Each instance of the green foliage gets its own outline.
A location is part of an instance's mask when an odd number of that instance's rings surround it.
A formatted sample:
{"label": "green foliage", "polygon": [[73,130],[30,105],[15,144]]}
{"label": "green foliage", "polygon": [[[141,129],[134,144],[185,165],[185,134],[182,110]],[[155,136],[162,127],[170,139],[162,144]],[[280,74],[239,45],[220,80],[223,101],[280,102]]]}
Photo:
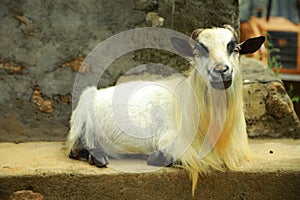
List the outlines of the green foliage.
{"label": "green foliage", "polygon": [[279,76],[280,72],[279,72],[282,67],[282,63],[279,61],[278,61],[280,57],[279,55],[273,56],[271,56],[271,54],[276,52],[280,52],[280,50],[279,48],[275,48],[272,42],[272,39],[270,34],[268,33],[266,33],[267,37],[266,48],[268,49],[268,53],[267,57],[268,61],[268,65],[270,69],[274,69],[277,77]]}
{"label": "green foliage", "polygon": [[[268,33],[266,33],[267,37],[266,48],[268,49],[268,53],[267,57],[268,61],[268,67],[273,70],[274,69],[275,69],[275,73],[278,78],[280,74],[280,70],[282,67],[282,63],[279,61],[278,61],[280,57],[279,55],[271,56],[271,54],[276,52],[279,53],[280,51],[280,49],[279,48],[275,48],[272,42],[272,39],[270,34]],[[287,90],[287,92],[292,102],[298,103],[300,101],[300,97],[299,96],[294,94],[294,88],[292,84],[290,84]]]}
{"label": "green foliage", "polygon": [[292,102],[298,103],[300,99],[300,97],[299,96],[294,94],[294,88],[292,84],[290,84],[287,91],[290,98]]}

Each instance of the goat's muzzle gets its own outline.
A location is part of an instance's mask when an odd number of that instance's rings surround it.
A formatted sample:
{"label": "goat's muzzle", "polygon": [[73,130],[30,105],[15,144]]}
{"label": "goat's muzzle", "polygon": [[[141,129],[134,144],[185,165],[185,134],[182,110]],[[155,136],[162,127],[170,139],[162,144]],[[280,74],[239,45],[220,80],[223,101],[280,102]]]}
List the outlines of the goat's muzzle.
{"label": "goat's muzzle", "polygon": [[222,64],[217,64],[213,69],[208,71],[210,78],[209,78],[211,86],[216,89],[221,90],[225,90],[231,86],[232,82],[232,70],[230,70],[229,66]]}

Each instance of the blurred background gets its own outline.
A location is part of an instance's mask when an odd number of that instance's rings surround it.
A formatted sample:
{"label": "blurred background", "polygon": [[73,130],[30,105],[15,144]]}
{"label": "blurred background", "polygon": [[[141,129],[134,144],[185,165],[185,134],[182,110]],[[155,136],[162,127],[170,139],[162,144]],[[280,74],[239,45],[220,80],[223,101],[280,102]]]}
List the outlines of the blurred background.
{"label": "blurred background", "polygon": [[285,83],[285,87],[289,94],[294,104],[295,109],[299,117],[300,113],[300,105],[299,101],[300,91],[300,23],[300,0],[240,0],[239,3],[240,31],[240,37],[241,41],[253,36],[264,35],[268,38],[263,49],[253,55],[256,59],[264,61]]}

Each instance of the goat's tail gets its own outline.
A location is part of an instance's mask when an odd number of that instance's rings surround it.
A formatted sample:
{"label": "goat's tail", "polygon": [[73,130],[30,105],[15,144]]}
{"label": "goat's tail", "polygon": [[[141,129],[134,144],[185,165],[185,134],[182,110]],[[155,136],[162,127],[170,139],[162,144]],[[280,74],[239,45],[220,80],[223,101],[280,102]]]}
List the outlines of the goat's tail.
{"label": "goat's tail", "polygon": [[[93,101],[94,101],[94,96],[98,88],[94,87],[89,87],[83,91],[80,97],[80,99],[76,108],[72,113],[71,119],[70,122],[70,129],[68,137],[66,143],[66,149],[68,154],[70,154],[72,150],[76,150],[75,149],[84,147],[87,148],[92,148],[94,144],[92,144],[94,140],[95,127],[94,126],[98,123],[94,123],[95,117],[94,118],[95,113]],[[78,145],[82,146],[83,147],[79,147]]]}

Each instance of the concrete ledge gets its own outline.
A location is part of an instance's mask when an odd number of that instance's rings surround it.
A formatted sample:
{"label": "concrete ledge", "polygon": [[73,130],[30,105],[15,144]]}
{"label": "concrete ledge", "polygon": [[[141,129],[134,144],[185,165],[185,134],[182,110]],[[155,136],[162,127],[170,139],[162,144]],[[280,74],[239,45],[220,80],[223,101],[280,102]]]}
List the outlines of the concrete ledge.
{"label": "concrete ledge", "polygon": [[[136,173],[127,173],[109,168],[100,169],[83,162],[69,159],[64,153],[64,142],[36,142],[32,143],[0,143],[0,199],[7,199],[14,191],[29,189],[42,194],[45,199],[191,199],[191,183],[185,170],[174,168],[160,168],[148,167],[142,160],[128,161],[113,161],[111,166],[121,166],[129,170],[136,167]],[[195,199],[297,199],[300,195],[300,140],[283,139],[279,140],[250,140],[252,152],[252,161],[245,163],[235,171],[215,172],[211,175],[200,177],[196,192]],[[140,169],[149,169],[153,172],[141,172]]]}

